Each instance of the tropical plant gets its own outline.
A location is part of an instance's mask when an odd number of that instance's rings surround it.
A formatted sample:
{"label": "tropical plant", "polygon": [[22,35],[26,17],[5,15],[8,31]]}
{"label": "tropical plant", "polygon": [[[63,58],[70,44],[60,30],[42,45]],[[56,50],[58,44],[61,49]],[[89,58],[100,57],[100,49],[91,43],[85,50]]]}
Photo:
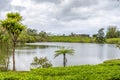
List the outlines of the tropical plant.
{"label": "tropical plant", "polygon": [[104,28],[102,28],[98,30],[98,33],[96,37],[96,42],[99,43],[104,43],[105,42],[104,31],[103,32]]}
{"label": "tropical plant", "polygon": [[50,61],[48,61],[47,57],[37,58],[39,57],[34,57],[34,59],[32,63],[31,64],[33,68],[47,68],[52,67],[52,63],[51,65]]}
{"label": "tropical plant", "polygon": [[64,48],[64,46],[62,49],[55,51],[56,55],[55,53],[54,58],[58,57],[59,55],[63,55],[63,65],[65,68],[67,61],[66,54],[73,55],[74,51],[73,49]]}
{"label": "tropical plant", "polygon": [[17,41],[18,38],[21,33],[25,28],[25,26],[21,23],[22,19],[22,16],[18,13],[11,13],[13,12],[7,14],[7,18],[6,19],[1,21],[1,25],[5,30],[6,28],[6,30],[9,34],[12,40],[13,46],[13,71],[15,71],[15,49]]}

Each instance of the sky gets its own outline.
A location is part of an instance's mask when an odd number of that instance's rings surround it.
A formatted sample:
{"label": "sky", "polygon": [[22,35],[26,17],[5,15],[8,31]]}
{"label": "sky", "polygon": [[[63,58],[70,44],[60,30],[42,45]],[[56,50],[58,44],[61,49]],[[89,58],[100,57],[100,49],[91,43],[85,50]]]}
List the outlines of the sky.
{"label": "sky", "polygon": [[19,12],[23,17],[23,21],[21,22],[29,28],[34,29],[36,29],[38,32],[43,31],[50,32],[54,34],[69,34],[72,32],[78,34],[95,34],[101,28],[105,28],[105,30],[110,26],[117,26],[118,29],[120,29],[120,1],[118,0],[0,0],[0,19],[3,20],[8,12]]}

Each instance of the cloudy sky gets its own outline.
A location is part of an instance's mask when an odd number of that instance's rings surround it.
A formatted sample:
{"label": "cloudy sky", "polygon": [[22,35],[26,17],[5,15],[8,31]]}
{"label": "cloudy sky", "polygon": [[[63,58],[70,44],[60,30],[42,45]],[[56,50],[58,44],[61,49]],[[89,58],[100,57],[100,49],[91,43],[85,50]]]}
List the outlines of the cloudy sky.
{"label": "cloudy sky", "polygon": [[98,29],[103,28],[107,29],[107,28],[109,25],[116,26],[119,28],[120,28],[120,1],[118,0],[0,0],[0,19],[4,19],[7,12],[19,12],[23,17],[23,23],[29,28],[36,29],[39,31],[44,30],[42,31],[50,32],[54,34],[70,34],[71,32],[75,33],[84,34],[84,33],[91,34],[97,33]]}

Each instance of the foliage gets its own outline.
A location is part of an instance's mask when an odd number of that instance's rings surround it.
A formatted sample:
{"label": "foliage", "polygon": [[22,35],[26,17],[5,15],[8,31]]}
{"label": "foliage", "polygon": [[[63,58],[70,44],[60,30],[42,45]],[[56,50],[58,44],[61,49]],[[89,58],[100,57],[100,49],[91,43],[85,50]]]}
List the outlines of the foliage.
{"label": "foliage", "polygon": [[6,29],[12,38],[13,41],[16,41],[23,29],[25,29],[25,26],[19,21],[21,21],[21,17],[19,13],[9,13],[8,12],[7,17],[6,19],[1,21],[1,26]]}
{"label": "foliage", "polygon": [[109,38],[119,38],[120,36],[120,32],[117,28],[116,26],[109,26],[109,28],[107,30],[106,37]]}
{"label": "foliage", "polygon": [[29,35],[36,36],[37,34],[37,30],[28,28],[27,31],[28,36]]}
{"label": "foliage", "polygon": [[6,30],[9,34],[11,38],[13,45],[13,69],[15,72],[15,49],[17,40],[22,31],[25,29],[25,26],[21,23],[22,17],[19,13],[9,13],[8,12],[7,17],[5,20],[2,20],[0,25],[5,29],[6,29]]}
{"label": "foliage", "polygon": [[18,39],[18,42],[26,43],[26,42],[30,43],[28,42],[33,42],[37,41],[35,37],[37,36],[30,35],[27,33],[28,32],[24,30],[20,35]]}
{"label": "foliage", "polygon": [[120,67],[120,59],[114,59],[110,60],[107,60],[103,62],[103,65],[111,65],[111,66],[115,65],[119,65]]}
{"label": "foliage", "polygon": [[31,62],[32,67],[37,68],[47,68],[52,67],[52,63],[51,65],[50,61],[48,61],[47,57],[40,58],[36,57],[34,57],[34,59],[32,63]]}
{"label": "foliage", "polygon": [[63,65],[65,68],[67,61],[66,54],[71,55],[73,55],[74,51],[73,49],[66,49],[63,47],[62,49],[55,51],[56,54],[54,56],[55,58],[60,55],[63,55]]}
{"label": "foliage", "polygon": [[48,33],[47,33],[43,31],[42,30],[39,34],[40,38],[40,41],[48,41]]}
{"label": "foliage", "polygon": [[120,49],[120,39],[116,46]]}
{"label": "foliage", "polygon": [[[20,71],[22,72],[0,72],[0,80],[119,80],[120,78],[120,66],[118,65],[107,65],[108,64],[106,63],[103,64],[107,64],[105,65],[87,65],[77,66],[61,67],[45,68],[41,68],[33,69],[30,71],[26,72],[24,71],[25,72]],[[117,61],[113,61],[113,63],[115,62]],[[119,61],[120,63],[119,59],[117,62]]]}
{"label": "foliage", "polygon": [[96,42],[99,43],[104,43],[105,42],[104,31],[103,33],[104,28],[102,28],[98,30],[98,33],[96,38]]}
{"label": "foliage", "polygon": [[113,44],[118,44],[120,40],[120,38],[108,38],[110,39],[106,39],[106,43]]}
{"label": "foliage", "polygon": [[0,71],[7,71],[8,69],[9,62],[9,58],[11,51],[10,53],[10,49],[11,45],[10,47],[11,43],[10,36],[8,34],[5,30],[5,28],[4,30],[1,26],[0,28]]}

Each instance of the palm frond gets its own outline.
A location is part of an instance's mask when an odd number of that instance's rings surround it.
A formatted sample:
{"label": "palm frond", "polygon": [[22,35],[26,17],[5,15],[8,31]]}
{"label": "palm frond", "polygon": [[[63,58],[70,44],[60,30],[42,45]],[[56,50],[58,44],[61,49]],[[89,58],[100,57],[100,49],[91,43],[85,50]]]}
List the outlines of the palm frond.
{"label": "palm frond", "polygon": [[74,50],[72,49],[67,49],[63,48],[54,52],[56,53],[54,56],[54,58],[60,55],[65,54],[73,55],[74,54]]}

